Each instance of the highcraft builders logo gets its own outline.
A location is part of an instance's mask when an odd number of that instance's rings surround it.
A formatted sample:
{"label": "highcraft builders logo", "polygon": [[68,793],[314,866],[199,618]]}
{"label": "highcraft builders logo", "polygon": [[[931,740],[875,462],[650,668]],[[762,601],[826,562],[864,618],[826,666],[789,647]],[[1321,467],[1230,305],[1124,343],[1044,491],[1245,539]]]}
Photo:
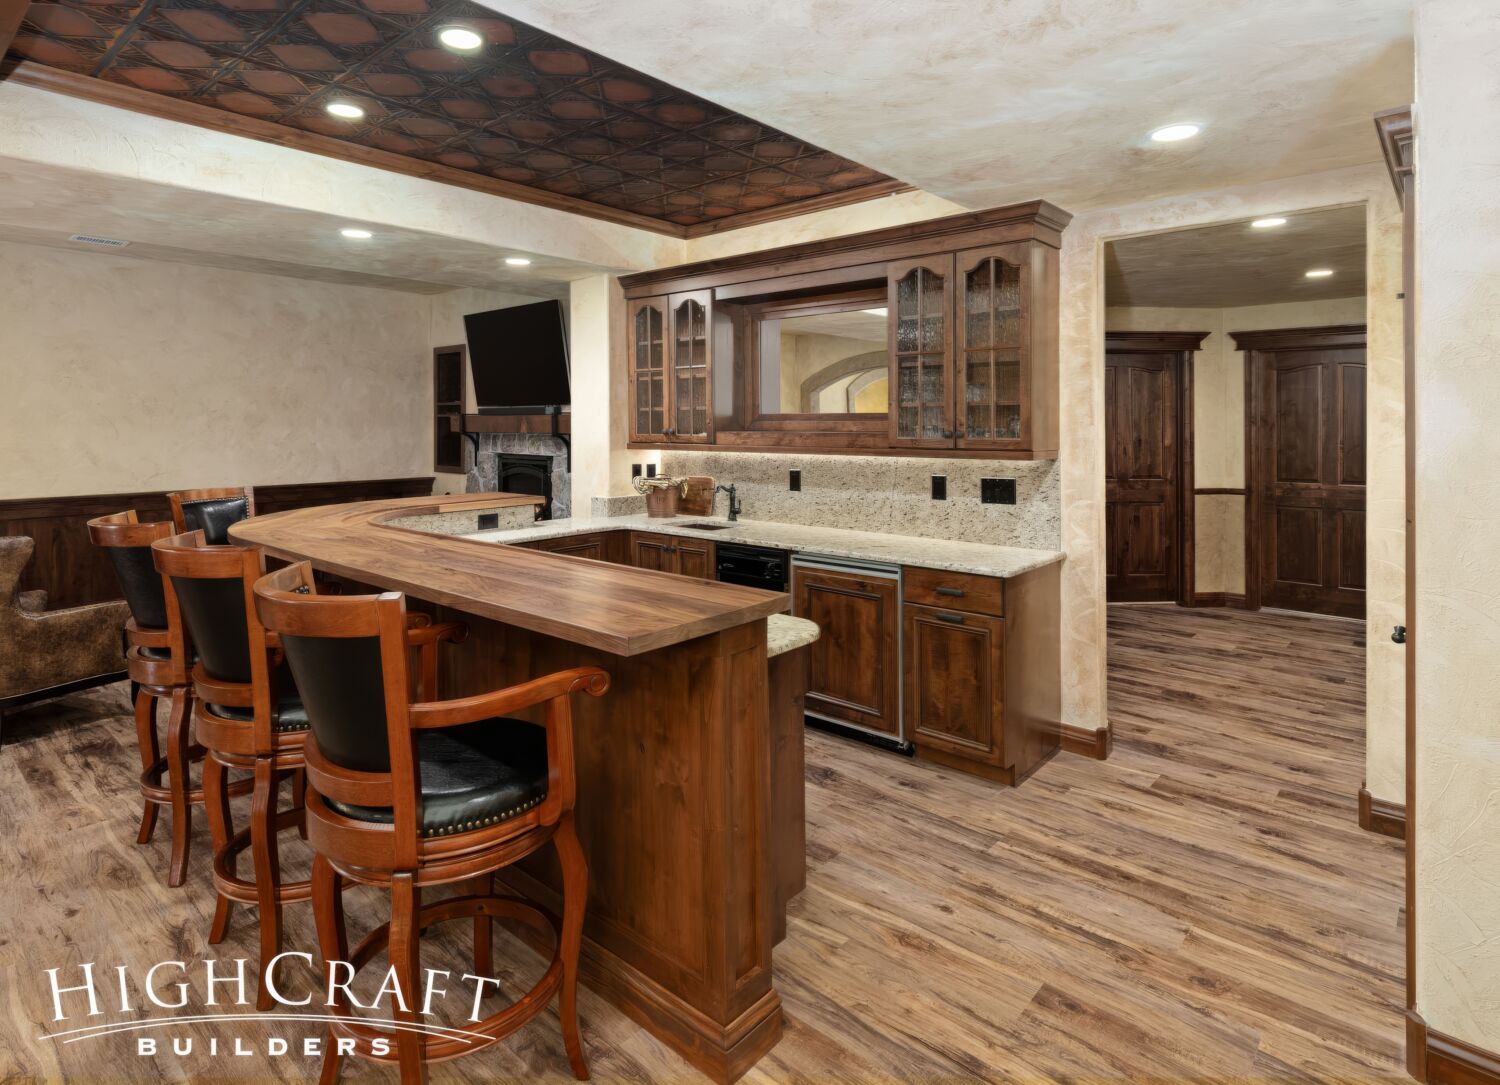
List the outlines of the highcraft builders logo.
{"label": "highcraft builders logo", "polygon": [[[38,1039],[70,1045],[122,1034],[132,1034],[134,1054],[146,1058],[160,1053],[318,1058],[327,1053],[330,1042],[342,1056],[354,1053],[355,1040],[340,1037],[331,1041],[321,1023],[351,1019],[331,1011],[336,1005],[358,1013],[357,1023],[390,1031],[392,1038],[373,1039],[370,1049],[378,1056],[392,1053],[395,1033],[412,1032],[479,1045],[492,1043],[491,1036],[437,1023],[435,1007],[451,996],[464,999],[470,1023],[478,1022],[486,985],[498,989],[498,979],[425,968],[419,991],[405,991],[394,968],[387,969],[375,993],[361,1000],[351,988],[356,970],[348,961],[329,961],[321,969],[310,952],[286,952],[270,960],[265,971],[265,984],[274,1008],[264,1011],[255,1010],[255,967],[248,959],[206,960],[192,966],[181,960],[158,961],[144,972],[89,962],[74,967],[45,969],[44,989],[49,999],[51,1028]],[[234,1024],[224,1035],[194,1036],[184,1026]],[[318,1024],[315,1035],[292,1035],[295,1023]],[[304,971],[300,983],[293,970]]]}

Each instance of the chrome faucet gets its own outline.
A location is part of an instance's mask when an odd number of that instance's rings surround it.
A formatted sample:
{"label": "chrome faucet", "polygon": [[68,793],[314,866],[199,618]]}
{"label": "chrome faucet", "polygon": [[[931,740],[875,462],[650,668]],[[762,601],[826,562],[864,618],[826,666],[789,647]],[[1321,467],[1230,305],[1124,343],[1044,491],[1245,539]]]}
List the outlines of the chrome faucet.
{"label": "chrome faucet", "polygon": [[737,497],[737,491],[734,483],[728,486],[720,485],[716,486],[716,493],[720,491],[727,493],[729,497],[728,518],[729,522],[736,522],[742,509]]}

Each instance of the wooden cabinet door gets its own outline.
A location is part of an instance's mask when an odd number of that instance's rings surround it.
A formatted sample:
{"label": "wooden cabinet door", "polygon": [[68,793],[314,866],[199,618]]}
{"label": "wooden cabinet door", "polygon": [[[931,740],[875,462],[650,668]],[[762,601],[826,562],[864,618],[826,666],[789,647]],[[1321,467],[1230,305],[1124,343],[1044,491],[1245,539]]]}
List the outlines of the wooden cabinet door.
{"label": "wooden cabinet door", "polygon": [[661,439],[667,428],[669,310],[667,297],[653,297],[631,302],[628,319],[631,436],[633,440]]}
{"label": "wooden cabinet door", "polygon": [[949,448],[954,446],[952,292],[954,257],[948,255],[898,262],[888,265],[888,328],[890,363],[889,394],[889,439],[892,447]]}
{"label": "wooden cabinet door", "polygon": [[958,253],[956,267],[956,344],[954,381],[957,446],[965,448],[1008,450],[1029,448],[1030,322],[1030,244],[1023,242]]}
{"label": "wooden cabinet door", "polygon": [[675,550],[675,571],[681,575],[713,581],[716,573],[715,562],[715,547],[712,541],[680,538],[675,538],[672,544]]}
{"label": "wooden cabinet door", "polygon": [[668,536],[635,532],[631,534],[630,547],[630,564],[634,567],[666,572],[676,572],[676,555],[673,548],[673,539]]}
{"label": "wooden cabinet door", "polygon": [[538,544],[537,548],[547,552],[597,560],[604,560],[604,551],[603,540],[599,535],[572,536],[551,540]]}
{"label": "wooden cabinet door", "polygon": [[900,734],[898,624],[900,620],[897,580],[851,572],[795,567],[793,585],[794,614],[817,622],[822,635],[811,647],[810,681],[805,708],[822,715],[893,736]]}
{"label": "wooden cabinet door", "polygon": [[998,765],[1004,764],[1003,717],[1002,619],[909,604],[904,607],[904,668],[905,716],[908,735],[914,744]]}
{"label": "wooden cabinet door", "polygon": [[712,433],[711,367],[712,363],[712,290],[701,290],[670,295],[670,366],[665,436],[675,442],[707,443]]}

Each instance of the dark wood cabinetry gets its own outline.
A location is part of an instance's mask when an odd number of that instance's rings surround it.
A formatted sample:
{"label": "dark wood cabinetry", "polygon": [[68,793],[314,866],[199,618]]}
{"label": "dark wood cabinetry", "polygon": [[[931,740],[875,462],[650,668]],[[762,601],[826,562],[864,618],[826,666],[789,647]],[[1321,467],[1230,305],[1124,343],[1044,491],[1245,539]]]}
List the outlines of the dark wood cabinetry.
{"label": "dark wood cabinetry", "polygon": [[573,535],[521,544],[526,548],[578,557],[623,564],[627,563],[626,558],[624,532],[602,531],[587,534]]}
{"label": "dark wood cabinetry", "polygon": [[1003,623],[999,618],[909,604],[904,607],[905,722],[912,741],[920,747],[925,746],[999,766],[1003,755],[1003,736],[998,725],[1003,716]]}
{"label": "dark wood cabinetry", "polygon": [[653,533],[631,532],[629,539],[629,564],[641,568],[712,580],[715,572],[714,546],[712,542]]}
{"label": "dark wood cabinetry", "polygon": [[899,670],[899,581],[850,571],[798,566],[793,571],[793,613],[817,623],[821,637],[812,645],[811,677],[806,700],[806,710],[890,736],[900,735]]}
{"label": "dark wood cabinetry", "polygon": [[434,470],[440,472],[460,472],[464,471],[463,456],[463,423],[466,373],[466,347],[462,345],[435,348],[433,356],[434,372]]}
{"label": "dark wood cabinetry", "polygon": [[[1026,204],[625,276],[633,447],[658,447],[686,441],[745,451],[817,450],[863,454],[922,455],[938,449],[956,457],[1054,458],[1058,443],[1058,248],[1070,216],[1042,200]],[[819,358],[815,367],[807,350],[783,370],[773,323],[789,314],[823,312],[847,318],[822,324],[823,344],[854,334],[848,315],[884,316],[886,323],[884,412],[880,391],[841,407],[809,403],[806,389],[842,388],[837,382],[875,355],[876,371],[861,378],[861,388],[881,372],[880,349]]]}

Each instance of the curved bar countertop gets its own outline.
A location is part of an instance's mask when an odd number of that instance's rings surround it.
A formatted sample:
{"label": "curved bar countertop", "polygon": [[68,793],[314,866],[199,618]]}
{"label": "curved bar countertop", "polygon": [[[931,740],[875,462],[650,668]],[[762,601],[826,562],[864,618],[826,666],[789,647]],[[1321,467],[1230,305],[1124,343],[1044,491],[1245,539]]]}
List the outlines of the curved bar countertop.
{"label": "curved bar countertop", "polygon": [[230,536],[286,560],[309,560],[319,570],[538,633],[623,656],[633,656],[755,621],[788,609],[785,594],[455,537],[409,530],[386,523],[404,517],[535,504],[541,499],[530,495],[494,494],[393,499],[302,509],[250,518],[231,527]]}

